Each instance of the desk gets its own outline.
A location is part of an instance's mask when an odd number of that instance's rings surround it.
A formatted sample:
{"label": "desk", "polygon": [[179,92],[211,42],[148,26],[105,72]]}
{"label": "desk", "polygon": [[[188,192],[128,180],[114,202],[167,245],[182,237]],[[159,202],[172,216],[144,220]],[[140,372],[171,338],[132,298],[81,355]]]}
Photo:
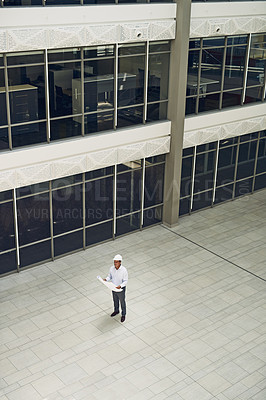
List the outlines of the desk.
{"label": "desk", "polygon": [[[199,92],[199,94],[202,94],[205,98],[207,91],[207,86],[213,84],[218,84],[219,82],[219,80],[214,80],[200,77]],[[187,83],[187,87],[193,92],[195,92],[191,94],[197,95],[198,77],[199,76],[193,75],[188,75]]]}

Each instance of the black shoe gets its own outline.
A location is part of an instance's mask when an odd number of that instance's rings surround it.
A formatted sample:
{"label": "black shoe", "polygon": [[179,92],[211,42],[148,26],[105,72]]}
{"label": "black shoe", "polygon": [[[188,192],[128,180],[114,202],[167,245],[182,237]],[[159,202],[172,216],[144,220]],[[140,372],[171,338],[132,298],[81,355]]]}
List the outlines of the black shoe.
{"label": "black shoe", "polygon": [[109,316],[113,317],[117,315],[118,314],[120,313],[117,311],[115,311]]}
{"label": "black shoe", "polygon": [[125,316],[122,316],[121,319],[122,324],[125,320]]}

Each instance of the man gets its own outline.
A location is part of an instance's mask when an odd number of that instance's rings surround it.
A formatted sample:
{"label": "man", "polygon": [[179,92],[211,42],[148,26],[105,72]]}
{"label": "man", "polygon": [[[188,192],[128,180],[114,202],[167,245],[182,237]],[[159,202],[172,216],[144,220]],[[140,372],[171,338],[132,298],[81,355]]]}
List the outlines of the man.
{"label": "man", "polygon": [[123,289],[123,292],[118,292],[112,291],[114,307],[114,310],[110,317],[113,317],[119,313],[119,300],[120,302],[122,311],[121,322],[125,322],[126,311],[125,292],[128,279],[128,274],[127,269],[122,265],[122,256],[118,253],[113,259],[115,265],[111,267],[108,275],[104,281],[112,281],[115,285],[117,289]]}

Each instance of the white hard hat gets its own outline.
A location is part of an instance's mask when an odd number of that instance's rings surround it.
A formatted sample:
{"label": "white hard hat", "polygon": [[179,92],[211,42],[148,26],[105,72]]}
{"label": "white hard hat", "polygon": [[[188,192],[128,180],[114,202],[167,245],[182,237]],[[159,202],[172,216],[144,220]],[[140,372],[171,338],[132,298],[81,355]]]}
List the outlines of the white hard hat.
{"label": "white hard hat", "polygon": [[114,256],[113,261],[121,261],[122,263],[122,256],[119,254],[118,254]]}

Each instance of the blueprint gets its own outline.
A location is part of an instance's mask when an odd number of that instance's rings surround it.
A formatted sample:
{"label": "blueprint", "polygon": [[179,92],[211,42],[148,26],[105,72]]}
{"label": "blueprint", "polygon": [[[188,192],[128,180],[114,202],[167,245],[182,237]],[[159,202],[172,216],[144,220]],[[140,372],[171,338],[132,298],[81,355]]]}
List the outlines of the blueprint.
{"label": "blueprint", "polygon": [[124,290],[122,289],[117,289],[115,285],[112,282],[108,281],[110,282],[105,281],[99,276],[97,276],[97,279],[107,287],[111,290],[117,292],[121,292]]}

